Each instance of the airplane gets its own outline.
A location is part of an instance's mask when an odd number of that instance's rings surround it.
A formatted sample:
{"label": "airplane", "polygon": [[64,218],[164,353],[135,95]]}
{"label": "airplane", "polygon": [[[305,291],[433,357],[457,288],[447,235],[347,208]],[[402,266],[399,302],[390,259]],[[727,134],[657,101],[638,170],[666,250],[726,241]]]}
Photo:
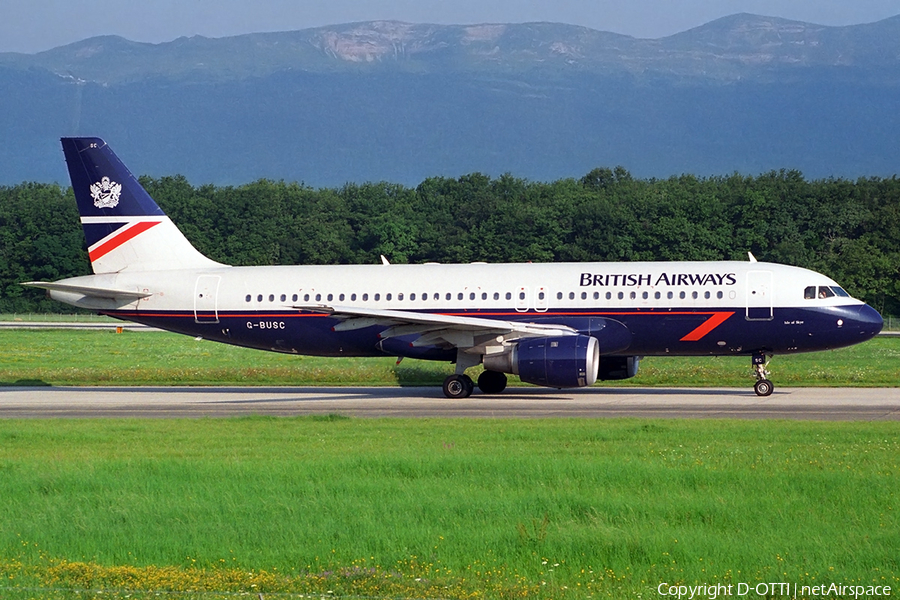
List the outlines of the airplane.
{"label": "airplane", "polygon": [[574,388],[636,376],[642,356],[750,356],[755,375],[754,393],[766,397],[775,390],[766,365],[773,355],[826,350],[857,344],[878,335],[884,322],[876,310],[852,297],[831,278],[804,268],[756,261],[751,254],[748,261],[485,264],[391,264],[382,256],[382,264],[318,266],[228,266],[211,260],[196,250],[101,138],[73,137],[61,140],[87,244],[93,275],[23,285],[46,289],[53,299],[120,319],[209,340],[275,352],[319,356],[395,356],[455,363],[455,372],[443,381],[443,394],[452,399],[471,396],[476,383],[464,372],[482,363],[484,369],[476,384],[483,394],[498,394],[507,386],[507,374],[517,375],[521,381],[551,388]]}

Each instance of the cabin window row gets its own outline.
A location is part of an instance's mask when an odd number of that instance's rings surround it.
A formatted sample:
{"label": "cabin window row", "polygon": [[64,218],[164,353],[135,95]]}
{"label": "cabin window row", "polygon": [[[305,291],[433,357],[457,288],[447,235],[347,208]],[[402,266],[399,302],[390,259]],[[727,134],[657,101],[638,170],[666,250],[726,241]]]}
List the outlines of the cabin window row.
{"label": "cabin window row", "polygon": [[[343,293],[338,294],[306,293],[302,295],[302,302],[319,302],[323,301],[332,302],[336,299],[341,302],[346,301],[348,295]],[[409,301],[427,301],[431,298],[435,301],[440,301],[441,293],[423,293],[419,295],[412,293],[408,294],[398,293],[396,297],[397,301],[404,301],[407,297]],[[370,296],[367,292],[360,295],[353,293],[349,295],[350,302],[356,302],[360,297],[362,301],[369,301]],[[291,294],[291,302],[301,302],[301,294]],[[681,291],[677,295],[678,299],[686,300],[689,294],[685,291]],[[650,292],[644,290],[640,295],[641,299],[646,300],[650,299]],[[669,290],[666,294],[666,299],[673,300],[676,296],[675,292]],[[468,292],[468,299],[474,301],[479,297],[475,292]],[[491,295],[493,300],[497,301],[501,300],[501,292],[495,292]],[[638,299],[637,291],[631,291],[628,295],[629,299],[634,300]],[[383,295],[385,301],[392,301],[395,296],[391,293],[387,293]],[[622,290],[614,295],[619,300],[625,299],[626,295]],[[653,299],[662,300],[662,294],[659,290],[653,293]],[[700,298],[700,292],[692,291],[689,296],[695,300]],[[455,296],[460,302],[466,298],[466,293],[460,292]],[[280,302],[288,302],[288,294],[281,294],[278,298]],[[526,300],[526,294],[523,290],[518,292],[518,300]],[[607,291],[605,295],[605,300],[612,300],[614,296],[613,292]],[[263,302],[267,297],[259,293],[256,297],[256,302]],[[373,301],[381,301],[382,294],[376,293],[372,295]],[[703,294],[703,299],[712,299],[712,293],[706,290]],[[480,296],[481,300],[488,300],[491,296],[486,292],[482,292]],[[588,293],[584,291],[580,293],[580,300],[588,300]],[[576,292],[568,292],[568,300],[576,300]],[[267,298],[269,302],[276,302],[276,294],[269,294]],[[539,300],[545,300],[546,296],[545,292],[541,291],[537,294]],[[504,296],[505,300],[512,300],[513,296],[512,292],[506,292]],[[594,300],[599,300],[601,296],[600,292],[595,291],[592,296]],[[446,293],[444,299],[450,302],[453,298],[453,293]],[[721,300],[724,296],[723,291],[717,291],[715,297]],[[253,294],[246,294],[245,302],[252,302]],[[561,301],[564,297],[564,292],[557,292],[557,299]]]}
{"label": "cabin window row", "polygon": [[[407,298],[411,301],[419,300],[426,301],[431,297],[435,301],[440,300],[440,293],[434,293],[432,297],[427,293],[420,294],[412,293],[408,294],[398,293],[395,299],[402,301]],[[302,295],[302,302],[314,301],[319,302],[324,300],[330,302],[335,300],[335,294],[330,293],[326,294],[319,293],[313,294],[306,293]],[[336,296],[338,301],[345,301],[349,296],[341,292]],[[385,293],[384,299],[391,302],[394,298],[394,293]],[[362,301],[369,301],[370,295],[366,292],[359,296]],[[291,297],[292,302],[300,302],[300,295],[294,293]],[[350,301],[356,302],[358,298],[357,293],[353,293],[349,295]],[[376,293],[372,295],[374,301],[382,300],[382,294]],[[256,302],[262,302],[266,299],[262,293],[256,296]],[[277,296],[270,293],[267,298],[269,302],[275,302]],[[500,292],[493,292],[493,300],[500,300],[501,296]],[[249,303],[253,300],[253,294],[246,294],[245,301]],[[468,295],[470,300],[476,300],[477,294],[471,291]],[[280,302],[286,302],[288,297],[286,294],[281,294],[279,298]],[[490,295],[484,291],[481,295],[481,300],[487,300]],[[445,293],[445,300],[449,301],[453,299],[453,294]],[[457,300],[464,300],[465,293],[457,293]],[[506,292],[505,299],[512,300],[512,292]],[[526,297],[524,292],[519,292],[519,299],[523,301]],[[543,299],[543,292],[540,298]]]}
{"label": "cabin window row", "polygon": [[[677,295],[678,299],[686,300],[689,294],[685,291],[681,291]],[[646,300],[650,299],[650,292],[644,290],[640,295],[641,299]],[[623,300],[626,296],[625,292],[619,291],[614,295],[619,300]],[[629,299],[634,300],[638,299],[638,293],[632,290],[628,295]],[[666,293],[666,299],[672,300],[677,296],[672,290]],[[700,298],[700,292],[696,291],[692,291],[689,296],[695,300]],[[662,299],[662,292],[656,290],[653,294],[653,298],[657,300]],[[605,300],[613,300],[614,294],[608,290],[605,294]],[[702,295],[704,299],[711,299],[713,294],[709,291],[705,291]],[[715,295],[716,299],[723,299],[724,295],[723,291],[717,291]],[[593,300],[599,300],[601,296],[600,292],[596,291],[593,294]],[[580,299],[584,300],[588,299],[588,292],[581,292]],[[576,298],[575,292],[569,292],[568,299],[573,300]],[[562,292],[557,292],[557,299],[562,300],[564,296]]]}

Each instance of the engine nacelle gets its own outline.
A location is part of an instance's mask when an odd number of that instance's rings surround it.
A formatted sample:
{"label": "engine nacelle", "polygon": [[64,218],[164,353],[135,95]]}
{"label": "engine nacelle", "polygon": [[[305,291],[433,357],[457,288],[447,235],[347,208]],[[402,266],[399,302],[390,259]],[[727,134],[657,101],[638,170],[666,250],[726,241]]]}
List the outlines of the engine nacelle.
{"label": "engine nacelle", "polygon": [[582,335],[523,339],[515,345],[510,352],[499,355],[485,355],[484,360],[484,369],[518,375],[522,381],[543,386],[560,388],[589,386],[596,382],[600,360],[599,344],[596,338]]}

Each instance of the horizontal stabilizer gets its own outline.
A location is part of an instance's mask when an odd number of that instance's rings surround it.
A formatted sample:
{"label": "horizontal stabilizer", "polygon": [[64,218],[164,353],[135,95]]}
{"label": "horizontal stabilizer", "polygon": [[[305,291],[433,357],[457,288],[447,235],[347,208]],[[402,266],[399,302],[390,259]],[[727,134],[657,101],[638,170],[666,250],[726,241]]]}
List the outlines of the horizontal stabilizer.
{"label": "horizontal stabilizer", "polygon": [[127,299],[128,300],[136,300],[148,297],[153,294],[149,292],[139,292],[128,290],[101,288],[75,285],[53,282],[27,282],[21,284],[25,286],[45,289],[53,291],[67,292],[83,295],[89,297],[117,300]]}

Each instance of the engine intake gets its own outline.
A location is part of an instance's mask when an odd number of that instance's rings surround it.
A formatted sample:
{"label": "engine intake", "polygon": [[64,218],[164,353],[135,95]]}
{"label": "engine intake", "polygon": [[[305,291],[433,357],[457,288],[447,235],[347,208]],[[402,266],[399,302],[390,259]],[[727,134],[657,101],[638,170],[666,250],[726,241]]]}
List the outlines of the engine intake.
{"label": "engine intake", "polygon": [[574,335],[567,336],[525,339],[519,342],[508,353],[484,356],[484,367],[488,370],[518,375],[521,380],[532,384],[559,388],[588,386],[596,382],[600,360],[600,351],[597,339],[589,336]]}

